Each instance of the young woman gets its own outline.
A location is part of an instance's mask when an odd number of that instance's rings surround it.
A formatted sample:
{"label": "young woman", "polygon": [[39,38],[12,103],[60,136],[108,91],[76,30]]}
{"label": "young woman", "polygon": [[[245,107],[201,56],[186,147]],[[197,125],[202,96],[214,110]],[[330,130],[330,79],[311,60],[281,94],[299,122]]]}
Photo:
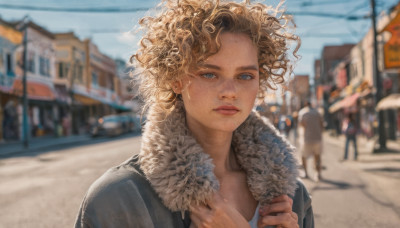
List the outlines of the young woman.
{"label": "young woman", "polygon": [[82,204],[75,227],[230,227],[313,227],[313,216],[310,197],[302,184],[297,181],[297,165],[293,153],[294,149],[277,131],[270,122],[252,111],[256,99],[263,97],[264,93],[272,84],[282,82],[285,74],[290,71],[288,52],[289,40],[299,41],[297,37],[286,32],[287,18],[271,8],[261,4],[222,2],[211,0],[172,0],[163,2],[161,15],[142,19],[141,23],[147,30],[141,42],[141,47],[133,58],[138,64],[141,92],[148,108],[147,120],[142,137],[142,145],[140,153],[118,166],[109,170],[91,186]]}

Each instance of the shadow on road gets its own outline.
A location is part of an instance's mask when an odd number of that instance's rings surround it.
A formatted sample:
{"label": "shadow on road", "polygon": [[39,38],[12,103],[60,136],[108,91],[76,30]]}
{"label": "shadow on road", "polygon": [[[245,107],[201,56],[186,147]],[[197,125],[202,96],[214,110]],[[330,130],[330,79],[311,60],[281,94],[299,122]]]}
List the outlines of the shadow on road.
{"label": "shadow on road", "polygon": [[[346,182],[340,181],[336,181],[327,179],[323,179],[319,181],[319,183],[313,188],[312,188],[310,192],[313,193],[314,191],[325,190],[334,190],[341,189],[343,190],[353,188],[363,188],[366,186],[364,185],[352,185]],[[326,184],[328,185],[325,185]]]}
{"label": "shadow on road", "polygon": [[400,172],[400,168],[385,167],[383,168],[378,168],[364,169],[365,171],[372,172]]}
{"label": "shadow on road", "polygon": [[400,159],[375,159],[375,158],[372,160],[360,160],[357,162],[362,163],[366,163],[364,164],[371,163],[377,163],[392,162],[400,162]]}
{"label": "shadow on road", "polygon": [[[370,193],[367,185],[363,183],[361,184],[353,185],[346,182],[341,181],[337,181],[326,179],[321,179],[310,191],[311,195],[316,191],[337,190],[341,190],[358,189],[368,198],[374,202],[388,208],[396,209],[395,205],[391,202],[386,202],[381,199],[380,196],[373,194]],[[396,211],[396,213],[400,214]]]}
{"label": "shadow on road", "polygon": [[67,144],[64,143],[60,144],[55,144],[46,146],[41,148],[29,149],[28,150],[17,153],[12,153],[0,156],[0,159],[14,158],[19,157],[33,157],[50,152],[54,152],[62,150],[69,149],[82,146],[93,145],[101,143],[108,142],[125,139],[133,137],[137,137],[141,136],[141,132],[133,132],[135,133],[130,133],[112,137],[101,136],[99,137],[90,137],[86,140]]}
{"label": "shadow on road", "polygon": [[381,167],[379,168],[374,168],[362,169],[366,172],[372,173],[376,175],[382,176],[390,178],[393,178],[397,180],[400,178],[400,168],[396,167]]}

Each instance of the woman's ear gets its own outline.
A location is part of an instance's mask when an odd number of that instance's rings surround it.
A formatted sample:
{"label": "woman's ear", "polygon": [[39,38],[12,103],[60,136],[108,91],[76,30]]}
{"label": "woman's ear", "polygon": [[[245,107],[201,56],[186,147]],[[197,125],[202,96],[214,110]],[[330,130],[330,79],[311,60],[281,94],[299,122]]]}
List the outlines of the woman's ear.
{"label": "woman's ear", "polygon": [[182,93],[182,82],[180,81],[177,81],[173,82],[171,86],[172,86],[172,90],[175,92],[173,93],[180,94]]}

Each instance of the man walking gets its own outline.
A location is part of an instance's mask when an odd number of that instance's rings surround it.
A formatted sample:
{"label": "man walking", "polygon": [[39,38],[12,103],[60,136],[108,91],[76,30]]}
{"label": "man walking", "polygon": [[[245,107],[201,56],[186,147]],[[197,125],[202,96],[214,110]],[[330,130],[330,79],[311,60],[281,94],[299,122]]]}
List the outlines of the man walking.
{"label": "man walking", "polygon": [[321,164],[322,142],[323,122],[323,118],[316,109],[312,108],[311,103],[308,101],[305,107],[299,111],[299,123],[304,129],[302,152],[302,164],[304,168],[305,172],[305,178],[309,178],[307,170],[307,160],[310,156],[314,157],[315,166],[318,176],[318,180],[322,179],[321,178]]}

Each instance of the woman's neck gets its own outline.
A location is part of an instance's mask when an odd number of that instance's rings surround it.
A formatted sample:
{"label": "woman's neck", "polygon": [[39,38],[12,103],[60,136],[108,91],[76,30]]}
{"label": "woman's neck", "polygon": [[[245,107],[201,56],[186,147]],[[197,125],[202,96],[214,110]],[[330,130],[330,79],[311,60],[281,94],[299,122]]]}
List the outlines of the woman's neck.
{"label": "woman's neck", "polygon": [[201,145],[205,153],[209,154],[212,159],[215,166],[214,172],[217,177],[223,176],[226,172],[239,169],[236,159],[231,148],[232,137],[233,133],[232,132],[228,132],[211,130],[207,130],[196,128],[196,130],[193,130],[189,128],[199,144]]}

